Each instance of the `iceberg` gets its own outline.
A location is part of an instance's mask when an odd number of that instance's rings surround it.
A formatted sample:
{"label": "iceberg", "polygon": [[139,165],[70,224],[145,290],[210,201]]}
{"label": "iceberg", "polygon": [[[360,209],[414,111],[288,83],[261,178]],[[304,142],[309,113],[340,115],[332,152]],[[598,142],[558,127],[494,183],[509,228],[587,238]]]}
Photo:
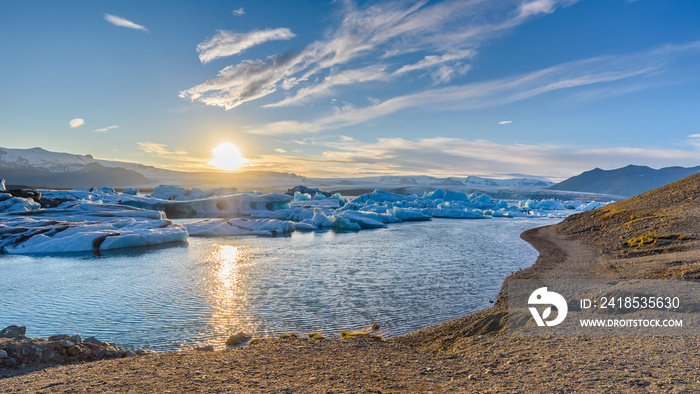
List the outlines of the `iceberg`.
{"label": "iceberg", "polygon": [[256,211],[271,211],[289,208],[292,197],[285,194],[275,193],[260,195],[249,193],[243,193],[226,196],[214,197],[184,201],[166,200],[144,196],[128,196],[120,201],[122,205],[164,212],[168,218],[186,218],[211,216],[216,217],[233,217],[252,213]]}
{"label": "iceberg", "polygon": [[40,204],[29,198],[15,197],[9,194],[5,193],[0,193],[0,213],[9,212],[24,212],[36,210],[40,209]]}
{"label": "iceberg", "polygon": [[0,213],[0,254],[29,254],[42,253],[91,252],[143,246],[152,246],[166,243],[187,241],[188,235],[186,228],[175,224],[166,219],[163,213],[121,206],[86,203],[79,203],[69,208],[54,208],[37,210],[29,212]]}
{"label": "iceberg", "polygon": [[237,218],[235,219],[211,219],[183,224],[190,236],[207,236],[230,235],[252,235],[275,236],[293,232],[296,228],[295,222],[270,219],[247,219]]}

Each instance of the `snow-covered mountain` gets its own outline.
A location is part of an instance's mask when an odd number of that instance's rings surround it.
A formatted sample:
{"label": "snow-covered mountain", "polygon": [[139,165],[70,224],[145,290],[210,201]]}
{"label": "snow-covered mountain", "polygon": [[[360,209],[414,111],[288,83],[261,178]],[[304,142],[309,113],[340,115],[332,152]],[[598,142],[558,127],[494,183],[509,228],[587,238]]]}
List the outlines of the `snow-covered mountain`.
{"label": "snow-covered mountain", "polygon": [[110,186],[111,187],[134,187],[151,188],[160,184],[179,184],[191,187],[196,186],[234,186],[243,189],[251,188],[290,187],[304,182],[306,178],[293,174],[268,171],[252,171],[233,173],[201,172],[195,173],[166,170],[136,163],[96,159],[92,156],[48,151],[39,147],[28,149],[12,149],[0,147],[0,178],[5,179],[7,185],[20,185],[38,187],[78,188]]}
{"label": "snow-covered mountain", "polygon": [[158,178],[161,177],[176,176],[178,172],[160,169],[152,166],[146,166],[141,164],[117,161],[94,159],[91,154],[83,155],[48,151],[38,147],[27,149],[9,149],[0,147],[0,165],[18,168],[28,167],[53,173],[61,173],[79,171],[91,164],[98,164],[104,167],[113,168],[120,168],[136,172],[146,177]]}

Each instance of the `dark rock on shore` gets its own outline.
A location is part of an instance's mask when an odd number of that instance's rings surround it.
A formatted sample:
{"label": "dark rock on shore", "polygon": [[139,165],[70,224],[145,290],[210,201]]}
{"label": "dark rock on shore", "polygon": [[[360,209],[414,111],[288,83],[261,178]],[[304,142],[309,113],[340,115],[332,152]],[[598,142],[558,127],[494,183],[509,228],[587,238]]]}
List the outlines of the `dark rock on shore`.
{"label": "dark rock on shore", "polygon": [[72,363],[135,356],[137,352],[121,348],[112,343],[102,342],[93,337],[87,338],[84,342],[78,334],[71,336],[64,334],[51,336],[47,339],[26,337],[26,326],[18,326],[12,325],[0,331],[0,368],[6,367],[29,366],[44,364],[51,365],[71,364]]}
{"label": "dark rock on shore", "polygon": [[0,331],[0,338],[10,338],[23,337],[26,333],[26,326],[21,326],[11,325]]}

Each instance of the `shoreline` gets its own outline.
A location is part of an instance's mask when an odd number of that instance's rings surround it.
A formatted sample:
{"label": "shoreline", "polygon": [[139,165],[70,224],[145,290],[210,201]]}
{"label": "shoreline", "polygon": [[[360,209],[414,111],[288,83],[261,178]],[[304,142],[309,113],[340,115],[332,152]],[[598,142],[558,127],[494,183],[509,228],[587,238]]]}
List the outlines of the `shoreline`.
{"label": "shoreline", "polygon": [[200,351],[169,352],[130,358],[56,367],[0,380],[0,390],[17,392],[87,390],[94,392],[128,391],[137,387],[144,391],[182,390],[219,392],[226,391],[272,392],[287,390],[353,392],[374,390],[384,392],[463,392],[467,391],[490,392],[521,390],[554,391],[695,391],[700,390],[696,369],[687,362],[690,356],[700,358],[700,342],[697,338],[658,337],[653,342],[644,337],[607,337],[595,338],[573,337],[509,337],[506,332],[507,306],[507,284],[510,279],[547,278],[608,278],[620,274],[599,251],[579,240],[557,233],[557,224],[526,230],[520,236],[540,253],[534,265],[506,277],[494,307],[464,317],[384,341],[368,338],[332,340],[302,339],[263,339],[250,346],[214,352]]}

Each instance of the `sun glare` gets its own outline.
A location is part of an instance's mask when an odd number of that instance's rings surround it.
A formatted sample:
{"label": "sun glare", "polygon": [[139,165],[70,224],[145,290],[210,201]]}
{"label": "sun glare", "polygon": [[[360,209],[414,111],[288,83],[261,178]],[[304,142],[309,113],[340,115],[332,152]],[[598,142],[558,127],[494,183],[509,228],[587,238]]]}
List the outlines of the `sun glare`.
{"label": "sun glare", "polygon": [[247,162],[247,161],[241,154],[239,149],[234,145],[230,143],[223,143],[213,149],[214,156],[209,164],[223,170],[229,171],[236,170],[241,166]]}

